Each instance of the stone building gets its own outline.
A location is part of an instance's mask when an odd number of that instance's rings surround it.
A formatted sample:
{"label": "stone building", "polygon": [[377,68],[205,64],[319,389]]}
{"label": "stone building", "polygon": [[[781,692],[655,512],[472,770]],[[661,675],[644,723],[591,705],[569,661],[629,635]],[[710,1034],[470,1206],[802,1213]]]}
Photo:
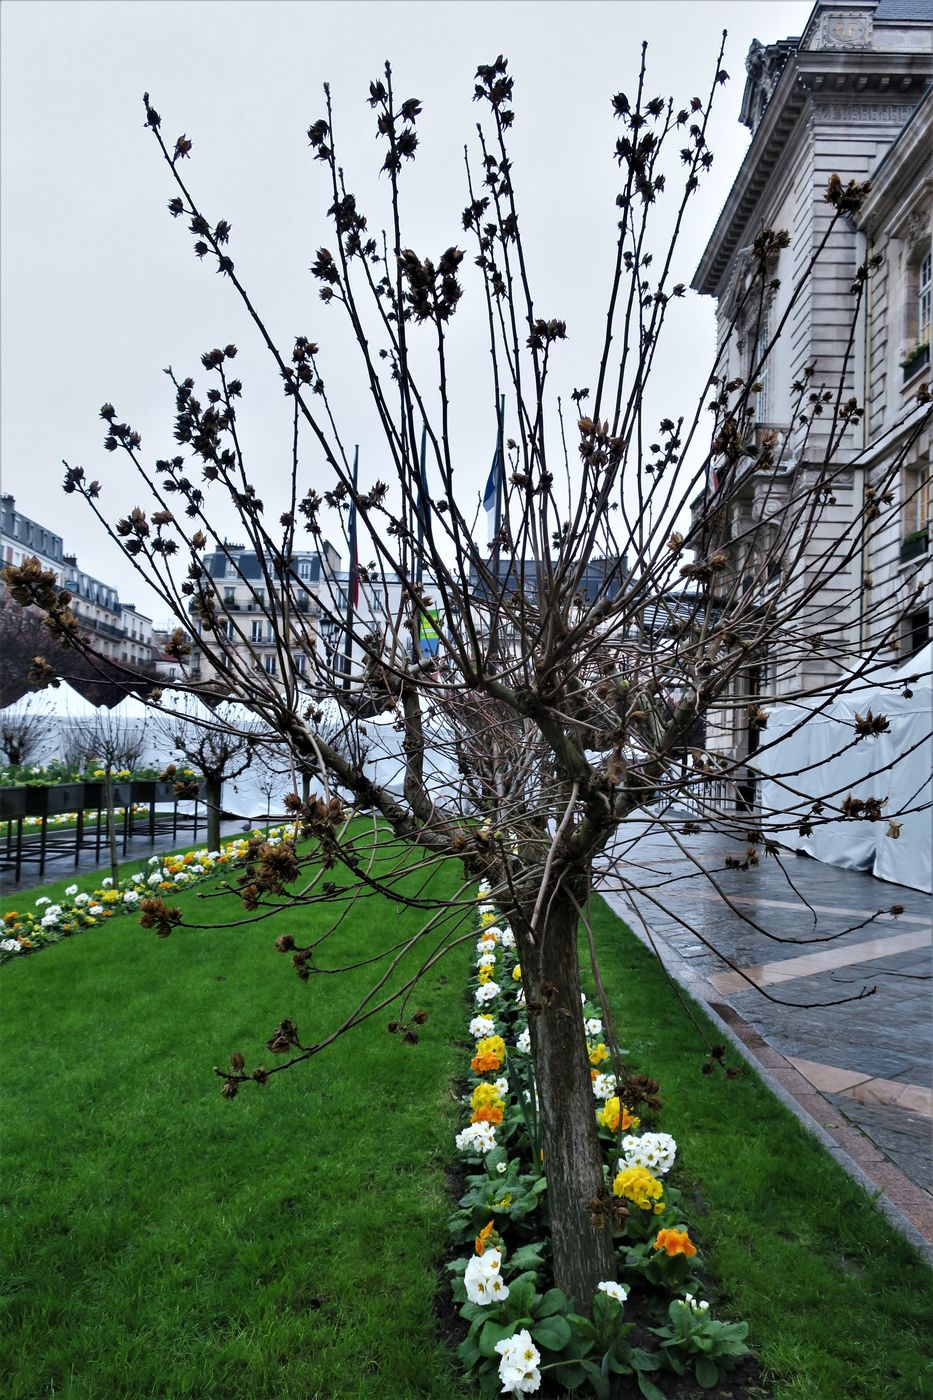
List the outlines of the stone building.
{"label": "stone building", "polygon": [[62,538],[46,527],[17,511],[14,496],[4,495],[0,500],[0,567],[22,563],[25,558],[36,557],[44,568],[53,572],[57,583],[71,592],[73,612],[98,653],[112,660],[134,666],[150,666],[153,660],[152,621],[130,604],[121,604],[116,588],[91,576],[79,568],[76,556],[65,552]]}
{"label": "stone building", "polygon": [[[268,575],[263,560],[243,545],[225,542],[203,561],[215,588],[225,630],[224,650],[247,670],[260,669],[277,681],[310,679],[312,660],[320,644],[322,614],[331,610],[338,595],[332,583],[341,559],[330,543],[323,541],[321,550],[295,551],[287,587]],[[188,678],[208,685],[219,680],[207,654],[197,647],[190,658]],[[289,620],[287,644],[282,646],[267,612],[272,609],[278,623],[287,609]],[[195,622],[196,629],[203,634],[203,623]],[[191,614],[196,617],[196,606],[192,603]]]}
{"label": "stone building", "polygon": [[[780,589],[785,613],[795,613],[796,645],[756,658],[738,682],[731,710],[711,718],[710,746],[741,760],[750,748],[745,704],[819,686],[838,675],[841,661],[883,643],[890,662],[919,648],[929,635],[931,584],[928,547],[930,411],[917,402],[917,389],[929,375],[933,10],[930,0],[817,0],[802,35],[750,46],[740,121],[751,129],[750,146],[695,274],[692,287],[716,298],[721,374],[746,384],[741,436],[746,449],[728,471],[723,547],[731,585],[763,604]],[[838,389],[865,411],[844,423],[831,410],[815,418],[797,387],[812,370],[806,391]],[[873,184],[865,203],[830,226],[833,210],[824,197],[832,176]],[[760,293],[752,293],[755,240],[768,229],[790,234],[786,248],[773,243]],[[799,505],[828,470],[833,482],[818,510]],[[858,267],[877,256],[881,260],[861,299],[854,294]],[[857,550],[844,541],[851,521],[870,519],[868,536]],[[822,251],[812,276],[804,277],[817,248]]]}

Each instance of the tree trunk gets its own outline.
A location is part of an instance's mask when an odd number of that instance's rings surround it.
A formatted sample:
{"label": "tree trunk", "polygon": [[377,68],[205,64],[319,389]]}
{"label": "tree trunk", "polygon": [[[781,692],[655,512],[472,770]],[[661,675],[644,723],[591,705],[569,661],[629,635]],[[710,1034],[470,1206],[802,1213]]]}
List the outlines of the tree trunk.
{"label": "tree trunk", "polygon": [[589,1315],[598,1282],[616,1278],[610,1225],[595,1226],[588,1210],[589,1202],[604,1191],[604,1177],[581,1006],[577,940],[578,912],[573,900],[559,891],[550,903],[537,948],[527,952],[522,959],[541,1123],[555,1284],[574,1297],[578,1310]]}
{"label": "tree trunk", "polygon": [[220,846],[220,818],[222,794],[222,783],[221,779],[204,775],[204,788],[207,824],[207,841],[208,849],[214,851],[218,850]]}

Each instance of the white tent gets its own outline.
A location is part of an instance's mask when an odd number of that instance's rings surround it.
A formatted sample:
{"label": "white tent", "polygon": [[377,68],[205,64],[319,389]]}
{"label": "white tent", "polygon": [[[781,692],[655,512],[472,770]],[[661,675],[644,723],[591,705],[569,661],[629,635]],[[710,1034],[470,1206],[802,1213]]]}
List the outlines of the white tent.
{"label": "white tent", "polygon": [[[933,707],[931,703],[932,646],[900,666],[873,673],[869,680],[853,676],[834,698],[811,698],[809,719],[803,706],[780,705],[772,709],[764,736],[767,746],[753,760],[762,774],[761,800],[764,819],[779,827],[791,812],[802,817],[806,803],[822,801],[828,812],[837,811],[848,796],[882,799],[882,820],[844,820],[821,824],[817,815],[811,835],[800,836],[795,823],[778,834],[782,844],[804,851],[829,864],[844,868],[869,870],[880,878],[933,893]],[[888,719],[888,730],[853,743],[857,715],[864,718],[869,710]]]}

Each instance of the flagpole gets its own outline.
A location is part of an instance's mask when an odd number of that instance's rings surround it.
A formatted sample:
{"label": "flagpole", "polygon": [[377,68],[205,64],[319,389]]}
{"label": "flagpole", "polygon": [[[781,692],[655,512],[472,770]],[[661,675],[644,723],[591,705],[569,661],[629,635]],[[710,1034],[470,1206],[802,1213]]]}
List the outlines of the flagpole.
{"label": "flagpole", "polygon": [[358,466],[359,448],[356,444],[352,476],[352,492],[349,518],[348,541],[350,554],[347,587],[347,598],[345,624],[345,643],[343,688],[348,691],[350,687],[353,638],[354,610],[358,602],[358,578],[356,497],[358,477]]}

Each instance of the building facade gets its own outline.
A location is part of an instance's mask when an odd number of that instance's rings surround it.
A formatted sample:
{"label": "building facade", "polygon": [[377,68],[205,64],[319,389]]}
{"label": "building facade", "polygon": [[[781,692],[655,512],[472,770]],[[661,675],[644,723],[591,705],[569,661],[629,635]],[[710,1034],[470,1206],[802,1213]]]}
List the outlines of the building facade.
{"label": "building facade", "polygon": [[[916,397],[929,372],[933,15],[930,0],[818,0],[802,35],[750,46],[740,120],[752,131],[749,148],[694,277],[693,288],[715,298],[722,377],[745,385],[740,454],[728,467],[720,546],[728,561],[726,583],[763,604],[779,589],[785,614],[794,615],[797,635],[816,642],[757,658],[738,682],[730,709],[711,719],[709,746],[740,760],[751,748],[745,704],[814,689],[838,676],[842,659],[883,646],[891,663],[927,640],[933,603],[928,549],[930,432],[929,410]],[[871,184],[865,201],[835,219],[826,195],[831,178]],[[810,392],[830,392],[833,403],[841,384],[840,404],[853,399],[860,410],[847,418],[810,411]],[[832,480],[818,510],[799,506],[822,480]],[[762,239],[768,230],[790,235],[768,241],[766,275],[761,275]],[[850,547],[851,526],[869,521],[858,549]],[[873,265],[860,294],[859,267]]]}
{"label": "building facade", "polygon": [[153,662],[152,621],[130,604],[121,604],[117,589],[81,570],[76,556],[65,552],[62,538],[39,523],[17,511],[14,497],[5,494],[0,500],[0,567],[21,564],[26,558],[35,557],[44,568],[54,573],[57,584],[72,593],[72,610],[96,651],[111,660],[132,666],[149,667]]}

